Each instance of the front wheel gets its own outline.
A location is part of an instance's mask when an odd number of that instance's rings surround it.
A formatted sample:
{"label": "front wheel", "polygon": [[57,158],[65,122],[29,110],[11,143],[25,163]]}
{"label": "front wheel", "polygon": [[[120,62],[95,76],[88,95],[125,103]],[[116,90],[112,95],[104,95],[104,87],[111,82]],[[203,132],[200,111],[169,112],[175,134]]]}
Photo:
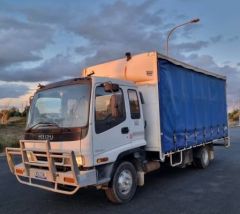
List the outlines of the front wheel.
{"label": "front wheel", "polygon": [[133,164],[129,162],[122,162],[116,169],[114,174],[109,188],[105,190],[106,195],[109,200],[114,203],[125,203],[131,200],[133,197],[136,191],[137,185],[137,173],[135,168]]}

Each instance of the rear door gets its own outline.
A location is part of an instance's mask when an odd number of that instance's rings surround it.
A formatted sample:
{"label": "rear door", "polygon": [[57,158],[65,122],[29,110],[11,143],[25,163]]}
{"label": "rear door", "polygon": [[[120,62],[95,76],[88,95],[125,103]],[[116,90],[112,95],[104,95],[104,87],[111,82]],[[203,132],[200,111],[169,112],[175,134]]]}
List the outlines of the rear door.
{"label": "rear door", "polygon": [[129,89],[127,90],[128,104],[128,110],[130,121],[130,136],[129,134],[130,139],[133,144],[141,144],[141,142],[145,144],[146,143],[144,137],[144,120],[142,111],[141,107],[140,98],[138,93],[137,90],[133,89]]}

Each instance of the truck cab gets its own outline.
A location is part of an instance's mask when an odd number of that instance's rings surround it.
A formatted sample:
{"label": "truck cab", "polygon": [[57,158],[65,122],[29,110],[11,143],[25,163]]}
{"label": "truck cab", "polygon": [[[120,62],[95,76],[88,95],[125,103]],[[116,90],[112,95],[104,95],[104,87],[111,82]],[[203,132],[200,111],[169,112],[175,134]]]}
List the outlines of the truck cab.
{"label": "truck cab", "polygon": [[122,81],[106,78],[93,77],[91,78],[82,78],[70,80],[52,84],[45,86],[38,90],[33,99],[27,123],[25,135],[25,140],[51,140],[54,149],[72,150],[82,157],[84,167],[89,167],[100,164],[115,161],[120,152],[128,149],[145,145],[144,134],[144,122],[142,108],[137,88],[130,81]]}
{"label": "truck cab", "polygon": [[[136,154],[146,145],[144,133],[144,119],[142,106],[139,92],[134,83],[128,81],[99,77],[87,77],[85,78],[77,78],[59,82],[40,87],[36,92],[32,99],[24,139],[20,143],[20,150],[11,148],[7,148],[8,160],[10,168],[15,174],[20,182],[58,192],[69,194],[73,194],[78,188],[91,185],[95,185],[101,187],[106,186],[111,179],[113,168],[116,167],[116,161],[124,156]],[[11,155],[17,153],[23,157],[23,162],[15,166],[14,165]],[[38,183],[36,179],[49,183],[54,183],[53,187],[46,186]]]}

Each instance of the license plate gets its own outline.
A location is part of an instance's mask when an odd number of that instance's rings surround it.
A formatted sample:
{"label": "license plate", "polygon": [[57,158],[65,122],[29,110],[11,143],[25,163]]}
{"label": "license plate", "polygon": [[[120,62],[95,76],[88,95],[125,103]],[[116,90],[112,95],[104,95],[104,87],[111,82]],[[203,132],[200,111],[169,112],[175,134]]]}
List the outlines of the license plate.
{"label": "license plate", "polygon": [[41,179],[47,179],[46,174],[45,172],[41,171],[36,171],[35,173],[35,177]]}

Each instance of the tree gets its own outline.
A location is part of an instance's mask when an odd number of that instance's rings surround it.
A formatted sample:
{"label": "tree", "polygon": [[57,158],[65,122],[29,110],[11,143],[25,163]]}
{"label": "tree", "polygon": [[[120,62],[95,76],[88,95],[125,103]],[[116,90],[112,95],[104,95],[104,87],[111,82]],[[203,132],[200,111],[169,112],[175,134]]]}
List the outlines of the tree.
{"label": "tree", "polygon": [[22,117],[26,117],[28,114],[30,106],[25,106],[25,107],[22,113],[21,114]]}
{"label": "tree", "polygon": [[239,117],[240,113],[238,109],[234,109],[233,111],[228,114],[229,115],[229,119],[232,121],[238,121],[239,119]]}
{"label": "tree", "polygon": [[18,108],[14,107],[11,107],[9,110],[9,116],[11,117],[15,117],[13,116],[17,117],[21,116],[21,113],[20,113]]}

